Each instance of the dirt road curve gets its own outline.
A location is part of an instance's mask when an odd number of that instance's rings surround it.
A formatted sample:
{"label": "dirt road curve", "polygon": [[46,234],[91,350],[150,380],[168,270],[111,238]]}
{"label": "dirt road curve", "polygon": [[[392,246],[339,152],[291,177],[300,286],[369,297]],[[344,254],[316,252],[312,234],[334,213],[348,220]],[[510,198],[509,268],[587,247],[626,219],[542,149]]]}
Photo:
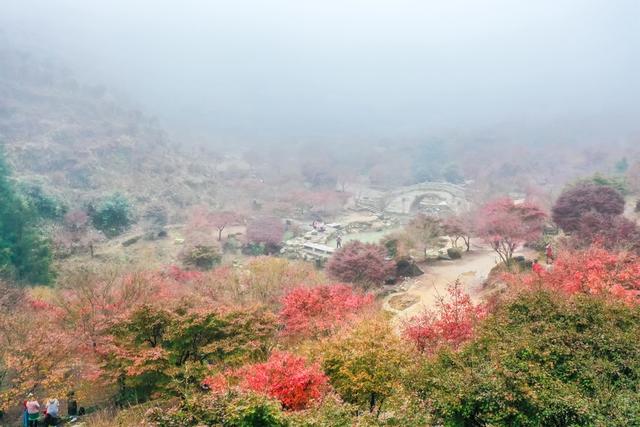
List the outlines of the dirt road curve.
{"label": "dirt road curve", "polygon": [[[485,246],[473,246],[471,252],[465,253],[462,259],[450,261],[439,261],[422,267],[426,274],[409,280],[406,291],[394,293],[386,297],[383,304],[384,309],[396,314],[395,320],[400,323],[426,309],[434,307],[438,297],[446,294],[446,289],[448,284],[458,279],[462,282],[466,290],[475,301],[482,299],[482,284],[491,270],[498,263],[498,256],[490,249]],[[395,310],[389,303],[393,298],[406,300],[408,304],[415,299],[415,304]],[[536,256],[532,251],[518,252],[518,254],[529,257]]]}

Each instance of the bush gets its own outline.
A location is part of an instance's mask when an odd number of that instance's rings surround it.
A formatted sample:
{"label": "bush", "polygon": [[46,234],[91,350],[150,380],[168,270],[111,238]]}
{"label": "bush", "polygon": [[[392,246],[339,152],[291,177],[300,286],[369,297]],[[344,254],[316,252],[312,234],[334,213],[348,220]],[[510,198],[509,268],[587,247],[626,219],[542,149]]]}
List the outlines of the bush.
{"label": "bush", "polygon": [[452,259],[458,259],[462,258],[462,251],[458,248],[448,248],[447,251],[447,255]]}
{"label": "bush", "polygon": [[89,211],[94,227],[109,237],[114,237],[122,233],[130,227],[134,222],[134,217],[131,205],[127,198],[120,194],[115,194],[101,203],[95,208],[90,207]]}
{"label": "bush", "polygon": [[198,425],[216,426],[221,425],[232,427],[249,427],[253,426],[268,427],[283,427],[287,425],[286,420],[279,403],[259,394],[230,391],[229,393],[219,394],[197,395],[183,401],[180,407],[167,410],[160,408],[152,408],[146,415],[152,426],[161,427],[190,427]]}
{"label": "bush", "polygon": [[197,245],[193,247],[185,249],[185,250],[182,256],[184,264],[188,266],[196,268],[200,270],[210,270],[221,261],[221,256],[216,246],[202,245]]}
{"label": "bush", "polygon": [[363,285],[381,284],[394,275],[395,271],[395,264],[391,261],[386,259],[387,255],[387,251],[385,247],[379,245],[364,243],[357,241],[353,241],[346,244],[334,253],[327,264],[327,270],[331,276],[341,281],[355,283]]}
{"label": "bush", "polygon": [[592,183],[579,183],[563,192],[557,200],[552,210],[552,217],[554,222],[567,233],[579,232],[582,225],[583,217],[587,214],[597,214],[607,218],[612,218],[621,215],[624,211],[625,202],[623,196],[614,187]]}

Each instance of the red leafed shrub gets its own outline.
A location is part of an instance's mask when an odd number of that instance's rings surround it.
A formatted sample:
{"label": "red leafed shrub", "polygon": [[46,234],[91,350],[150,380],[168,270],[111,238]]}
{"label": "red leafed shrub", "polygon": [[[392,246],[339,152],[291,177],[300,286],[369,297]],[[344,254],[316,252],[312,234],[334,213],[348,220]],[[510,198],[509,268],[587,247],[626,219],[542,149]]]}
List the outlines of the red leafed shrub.
{"label": "red leafed shrub", "polygon": [[580,251],[562,252],[555,263],[553,269],[539,277],[530,275],[520,279],[520,283],[527,285],[544,285],[571,294],[581,293],[592,294],[607,294],[615,296],[629,302],[637,303],[640,295],[640,257],[630,253],[619,253],[611,252],[601,247],[593,246],[586,250]]}
{"label": "red leafed shrub", "polygon": [[608,217],[616,217],[623,213],[625,204],[623,196],[612,187],[599,185],[591,183],[581,183],[566,190],[562,193],[556,202],[552,210],[552,215],[553,221],[561,227],[564,231],[569,233],[578,232],[583,225],[582,220],[585,214],[592,212]]}
{"label": "red leafed shrub", "polygon": [[612,217],[600,214],[596,212],[589,212],[583,215],[578,230],[573,236],[573,241],[581,247],[587,247],[594,243],[598,243],[605,248],[609,250],[631,250],[640,253],[640,228],[632,221],[622,216]]}
{"label": "red leafed shrub", "polygon": [[241,387],[265,394],[280,401],[285,409],[298,410],[307,408],[311,402],[320,398],[326,393],[328,380],[318,364],[309,364],[305,358],[286,352],[274,352],[266,362],[248,366],[241,373]]}
{"label": "red leafed shrub", "polygon": [[292,290],[282,299],[283,306],[279,316],[281,322],[284,326],[283,335],[296,336],[315,337],[328,334],[340,326],[354,319],[363,308],[370,306],[373,302],[373,295],[354,292],[351,287],[343,284],[335,284],[312,287],[299,287]]}
{"label": "red leafed shrub", "polygon": [[428,310],[412,318],[404,328],[404,335],[415,344],[420,351],[431,354],[443,346],[457,349],[460,345],[473,337],[474,328],[478,321],[486,317],[486,308],[482,305],[474,305],[469,296],[462,290],[462,286],[458,281],[448,287],[448,299],[440,298],[434,311]]}
{"label": "red leafed shrub", "polygon": [[341,281],[362,284],[380,284],[393,275],[395,271],[395,263],[386,259],[387,253],[385,248],[379,245],[353,241],[346,244],[340,249],[336,251],[327,264],[326,268],[331,276]]}

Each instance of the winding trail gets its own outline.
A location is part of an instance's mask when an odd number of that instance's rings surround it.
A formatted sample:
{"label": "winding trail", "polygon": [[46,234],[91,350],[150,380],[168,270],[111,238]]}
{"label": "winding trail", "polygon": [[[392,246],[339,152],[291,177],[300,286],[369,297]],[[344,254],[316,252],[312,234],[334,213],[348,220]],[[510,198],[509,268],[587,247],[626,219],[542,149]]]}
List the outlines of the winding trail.
{"label": "winding trail", "polygon": [[[398,325],[426,309],[430,309],[434,307],[439,297],[446,295],[447,286],[458,278],[463,285],[465,290],[475,302],[479,301],[488,293],[482,286],[492,268],[496,266],[499,261],[497,254],[487,246],[473,244],[471,252],[463,253],[463,258],[458,260],[446,260],[420,265],[425,274],[409,280],[403,285],[406,290],[390,294],[384,299],[383,304],[384,309],[395,314],[394,320]],[[395,297],[402,297],[411,300],[416,300],[413,304],[399,310],[392,307],[389,301]],[[526,249],[518,251],[515,255],[524,255],[530,258],[534,256],[536,252]]]}

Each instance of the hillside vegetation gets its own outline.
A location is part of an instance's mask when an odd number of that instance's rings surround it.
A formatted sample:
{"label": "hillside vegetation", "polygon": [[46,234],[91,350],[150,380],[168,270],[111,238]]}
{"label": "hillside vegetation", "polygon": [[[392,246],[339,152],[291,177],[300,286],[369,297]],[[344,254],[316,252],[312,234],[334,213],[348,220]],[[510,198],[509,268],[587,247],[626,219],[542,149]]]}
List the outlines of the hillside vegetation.
{"label": "hillside vegetation", "polygon": [[40,186],[47,192],[57,196],[70,205],[78,205],[118,192],[126,194],[141,208],[157,204],[179,207],[200,203],[212,203],[216,192],[215,163],[201,153],[197,155],[178,150],[154,120],[133,109],[104,87],[83,85],[75,80],[69,71],[50,61],[44,61],[22,52],[0,48],[0,143],[4,145],[9,162],[18,180]]}

